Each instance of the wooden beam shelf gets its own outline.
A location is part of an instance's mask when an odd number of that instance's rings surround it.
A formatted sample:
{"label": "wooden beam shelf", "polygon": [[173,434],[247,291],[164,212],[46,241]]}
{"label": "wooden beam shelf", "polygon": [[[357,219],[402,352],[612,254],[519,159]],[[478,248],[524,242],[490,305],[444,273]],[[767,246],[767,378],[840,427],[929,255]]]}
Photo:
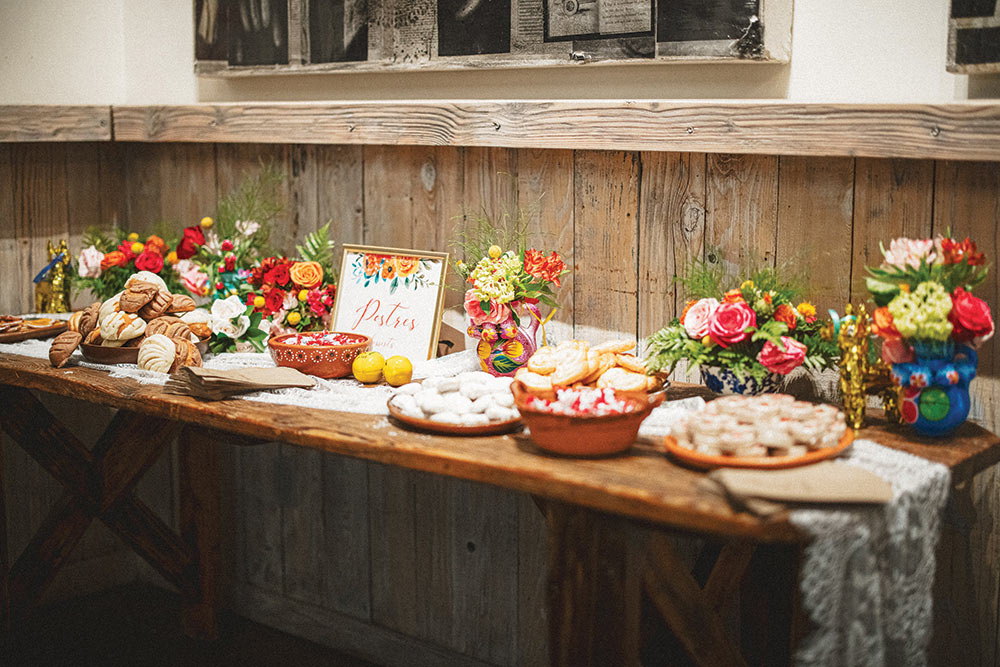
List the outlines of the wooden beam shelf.
{"label": "wooden beam shelf", "polygon": [[0,142],[57,142],[112,141],[111,107],[107,105],[72,106],[60,105],[0,105]]}
{"label": "wooden beam shelf", "polygon": [[696,102],[579,100],[575,101],[378,101],[319,103],[237,103],[184,106],[117,106],[113,108],[115,141],[492,146],[518,148],[586,149],[976,160],[1000,160],[1000,104],[894,105],[821,104],[774,101],[714,101]]}

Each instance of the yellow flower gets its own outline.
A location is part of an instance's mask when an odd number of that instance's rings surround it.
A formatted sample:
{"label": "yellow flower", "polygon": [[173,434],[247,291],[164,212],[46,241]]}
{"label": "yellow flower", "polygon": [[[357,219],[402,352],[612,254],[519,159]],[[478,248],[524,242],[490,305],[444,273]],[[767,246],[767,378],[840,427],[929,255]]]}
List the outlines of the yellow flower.
{"label": "yellow flower", "polygon": [[287,323],[291,326],[297,325],[301,320],[301,315],[297,312],[292,311],[288,314],[286,318]]}
{"label": "yellow flower", "polygon": [[136,242],[139,238],[139,234],[132,232],[134,233],[130,233],[127,237],[128,241],[132,242]]}
{"label": "yellow flower", "polygon": [[740,290],[751,289],[751,291],[754,287],[754,283],[753,281],[748,279],[748,280],[744,281],[740,286]]}
{"label": "yellow flower", "polygon": [[265,297],[258,295],[254,298],[254,308],[260,308],[264,306],[266,302]]}
{"label": "yellow flower", "polygon": [[300,302],[304,302],[307,301],[308,297],[308,290],[304,289],[298,293],[298,297],[297,297]]}
{"label": "yellow flower", "polygon": [[143,252],[144,246],[141,242],[134,242],[131,247],[132,252],[136,254]]}
{"label": "yellow flower", "polygon": [[710,347],[714,344],[713,343],[711,339],[710,336],[707,335],[703,337],[701,342],[704,347]]}
{"label": "yellow flower", "polygon": [[178,261],[177,255],[175,251],[170,251],[165,258],[167,263],[171,265],[175,265]]}
{"label": "yellow flower", "polygon": [[488,250],[488,254],[491,259],[495,259],[499,258],[502,253],[502,249],[496,245],[491,245]]}
{"label": "yellow flower", "polygon": [[200,223],[199,223],[201,227],[206,229],[211,228],[214,223],[213,218],[206,216],[201,219]]}
{"label": "yellow flower", "polygon": [[797,311],[804,317],[814,317],[816,314],[816,309],[814,305],[808,302],[801,302],[797,307]]}

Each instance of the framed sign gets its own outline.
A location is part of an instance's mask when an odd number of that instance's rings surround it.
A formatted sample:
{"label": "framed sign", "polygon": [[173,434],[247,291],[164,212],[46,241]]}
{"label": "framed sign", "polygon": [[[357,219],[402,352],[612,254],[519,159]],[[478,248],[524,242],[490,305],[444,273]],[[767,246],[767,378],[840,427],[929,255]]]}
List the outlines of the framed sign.
{"label": "framed sign", "polygon": [[334,331],[361,333],[372,338],[372,349],[387,356],[399,354],[412,359],[431,359],[436,354],[444,300],[445,280],[449,254],[392,248],[345,245],[331,326]]}

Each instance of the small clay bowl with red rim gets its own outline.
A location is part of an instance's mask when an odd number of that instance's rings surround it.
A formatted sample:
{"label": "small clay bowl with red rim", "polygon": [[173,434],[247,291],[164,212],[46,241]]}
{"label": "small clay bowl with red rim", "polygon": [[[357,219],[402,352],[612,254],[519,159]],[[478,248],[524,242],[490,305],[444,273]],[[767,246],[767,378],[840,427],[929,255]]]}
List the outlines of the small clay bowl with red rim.
{"label": "small clay bowl with red rim", "polygon": [[[574,416],[554,414],[528,406],[528,399],[533,393],[521,381],[514,381],[511,386],[517,408],[530,432],[530,437],[539,448],[550,453],[575,457],[604,457],[620,454],[628,450],[637,439],[640,424],[665,397],[663,392],[651,395],[641,392],[615,391],[615,397],[632,405],[634,410],[618,414],[595,416]],[[536,397],[552,399],[555,395],[554,391],[534,393]]]}
{"label": "small clay bowl with red rim", "polygon": [[294,341],[304,334],[294,333],[284,334],[270,339],[268,345],[272,358],[277,365],[294,368],[304,373],[325,379],[342,378],[351,374],[353,361],[358,355],[371,349],[371,338],[361,334],[342,332],[328,332],[349,338],[352,342],[334,345],[306,344],[297,344],[289,341]]}

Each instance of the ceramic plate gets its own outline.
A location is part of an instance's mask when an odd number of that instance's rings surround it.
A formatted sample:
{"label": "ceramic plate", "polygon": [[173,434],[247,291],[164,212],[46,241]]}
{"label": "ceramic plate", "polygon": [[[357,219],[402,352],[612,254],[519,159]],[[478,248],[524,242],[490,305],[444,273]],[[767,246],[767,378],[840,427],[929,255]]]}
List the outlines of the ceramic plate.
{"label": "ceramic plate", "polygon": [[52,337],[61,333],[67,329],[66,322],[55,321],[55,323],[48,326],[38,326],[7,333],[0,334],[0,343],[12,343],[30,339],[42,339]]}
{"label": "ceramic plate", "polygon": [[390,414],[393,418],[409,426],[424,431],[445,435],[480,436],[504,434],[519,430],[524,425],[520,417],[514,419],[474,426],[465,426],[432,421],[427,419],[417,418],[406,415],[393,405],[392,397],[387,403]]}
{"label": "ceramic plate", "polygon": [[854,431],[849,428],[836,446],[828,448],[813,450],[801,456],[737,457],[709,455],[679,446],[670,435],[665,438],[666,449],[673,457],[692,466],[706,470],[721,467],[728,467],[758,469],[782,469],[807,465],[838,456],[854,441]]}

